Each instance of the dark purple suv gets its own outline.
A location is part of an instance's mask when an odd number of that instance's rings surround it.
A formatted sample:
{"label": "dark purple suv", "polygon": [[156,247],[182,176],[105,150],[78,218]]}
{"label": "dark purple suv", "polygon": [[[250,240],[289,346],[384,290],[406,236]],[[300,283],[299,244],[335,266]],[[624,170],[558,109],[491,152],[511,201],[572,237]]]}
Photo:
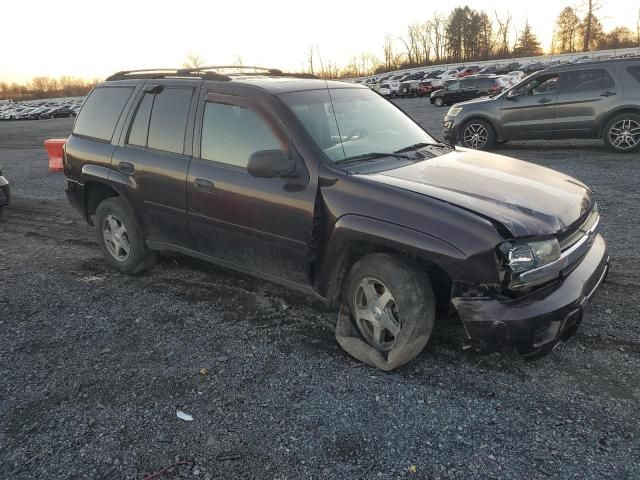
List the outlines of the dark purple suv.
{"label": "dark purple suv", "polygon": [[358,359],[388,370],[413,359],[427,345],[437,313],[458,318],[463,323],[469,345],[481,352],[512,346],[525,355],[544,353],[577,330],[585,304],[605,277],[609,259],[603,238],[598,234],[599,214],[591,190],[578,180],[545,168],[506,157],[448,146],[438,142],[395,106],[367,88],[352,84],[284,74],[276,70],[248,70],[239,74],[224,74],[220,67],[187,70],[119,72],[95,88],[86,99],[67,144],[64,162],[68,199],[96,229],[99,245],[108,261],[119,271],[135,274],[153,266],[157,251],[175,251],[255,275],[311,294],[340,309],[336,333],[339,344]]}

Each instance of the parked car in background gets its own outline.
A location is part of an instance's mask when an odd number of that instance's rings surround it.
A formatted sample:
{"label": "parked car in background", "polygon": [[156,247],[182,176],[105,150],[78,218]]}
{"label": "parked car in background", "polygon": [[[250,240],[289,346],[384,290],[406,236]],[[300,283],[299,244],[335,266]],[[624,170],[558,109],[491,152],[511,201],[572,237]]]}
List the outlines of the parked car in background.
{"label": "parked car in background", "polygon": [[565,64],[535,73],[496,97],[460,103],[449,110],[443,121],[444,138],[470,148],[489,149],[496,143],[516,139],[602,138],[607,146],[615,152],[636,152],[640,147],[640,59],[620,59],[601,62]]}
{"label": "parked car in background", "polygon": [[404,97],[407,96],[416,96],[419,82],[426,75],[422,71],[411,74],[407,76],[400,82],[399,89],[399,94]]}
{"label": "parked car in background", "polygon": [[451,69],[441,73],[438,77],[439,79],[443,81],[450,79],[456,79],[459,72],[457,69]]}
{"label": "parked car in background", "polygon": [[453,82],[443,88],[432,93],[430,99],[430,103],[440,107],[446,105],[450,105],[479,97],[497,95],[507,87],[499,77],[481,76],[475,76],[473,77],[467,77]]}
{"label": "parked car in background", "polygon": [[441,81],[434,79],[426,79],[428,80],[423,80],[419,82],[417,89],[417,95],[421,97],[430,95],[435,91],[444,87]]}
{"label": "parked car in background", "polygon": [[461,71],[458,73],[457,77],[460,78],[466,77],[470,75],[476,74],[481,69],[477,66],[471,66],[465,68]]}
{"label": "parked car in background", "polygon": [[10,204],[10,197],[11,199],[10,190],[10,186],[8,181],[3,175],[1,167],[0,169],[0,217],[4,210],[4,208]]}

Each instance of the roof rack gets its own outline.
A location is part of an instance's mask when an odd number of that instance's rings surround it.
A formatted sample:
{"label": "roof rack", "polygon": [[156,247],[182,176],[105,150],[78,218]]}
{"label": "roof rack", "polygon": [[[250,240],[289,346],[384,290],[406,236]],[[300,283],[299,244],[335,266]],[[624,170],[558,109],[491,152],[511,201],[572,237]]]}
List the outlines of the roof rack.
{"label": "roof rack", "polygon": [[[318,77],[312,74],[300,73],[285,73],[278,69],[273,69],[261,67],[247,66],[202,66],[204,67],[191,68],[165,69],[163,68],[120,71],[106,78],[106,81],[110,81],[132,79],[149,79],[179,77],[194,77],[209,80],[227,81],[231,80],[233,76],[285,76],[299,78],[317,79]],[[235,70],[235,72],[225,74],[219,73],[220,70]]]}

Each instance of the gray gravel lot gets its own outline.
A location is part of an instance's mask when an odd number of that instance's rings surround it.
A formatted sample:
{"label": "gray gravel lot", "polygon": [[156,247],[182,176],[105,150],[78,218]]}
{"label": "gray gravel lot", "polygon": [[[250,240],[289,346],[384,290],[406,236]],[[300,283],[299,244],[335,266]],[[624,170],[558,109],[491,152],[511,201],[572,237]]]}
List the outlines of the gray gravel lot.
{"label": "gray gravel lot", "polygon": [[[160,478],[355,479],[391,478],[538,479],[640,479],[640,273],[640,189],[640,155],[614,155],[595,141],[509,143],[498,152],[558,169],[589,184],[596,192],[614,265],[607,281],[593,300],[577,336],[545,358],[531,364],[498,355],[481,356],[460,351],[460,326],[440,324],[425,351],[412,364],[388,374],[355,362],[336,345],[333,336],[336,314],[311,298],[265,282],[177,255],[163,256],[158,266],[146,275],[131,277],[111,271],[99,253],[93,231],[65,201],[62,174],[48,172],[42,140],[69,134],[70,119],[0,123],[0,163],[13,185],[14,202],[0,221],[0,479],[139,478],[182,460]],[[418,98],[397,102],[429,130],[440,136],[441,111]],[[194,416],[190,423],[176,418],[177,409]]]}

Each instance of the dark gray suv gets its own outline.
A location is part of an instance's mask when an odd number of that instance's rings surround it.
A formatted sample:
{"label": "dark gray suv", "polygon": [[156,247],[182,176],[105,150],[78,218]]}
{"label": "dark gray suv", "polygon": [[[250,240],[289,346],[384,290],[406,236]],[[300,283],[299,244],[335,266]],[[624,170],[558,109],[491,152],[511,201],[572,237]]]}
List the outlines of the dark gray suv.
{"label": "dark gray suv", "polygon": [[616,152],[634,152],[640,147],[640,59],[621,59],[575,65],[565,65],[554,67],[535,73],[494,98],[483,98],[457,104],[451,107],[443,121],[444,137],[449,141],[474,149],[489,149],[495,144],[514,139],[528,139],[603,138],[608,147]]}

